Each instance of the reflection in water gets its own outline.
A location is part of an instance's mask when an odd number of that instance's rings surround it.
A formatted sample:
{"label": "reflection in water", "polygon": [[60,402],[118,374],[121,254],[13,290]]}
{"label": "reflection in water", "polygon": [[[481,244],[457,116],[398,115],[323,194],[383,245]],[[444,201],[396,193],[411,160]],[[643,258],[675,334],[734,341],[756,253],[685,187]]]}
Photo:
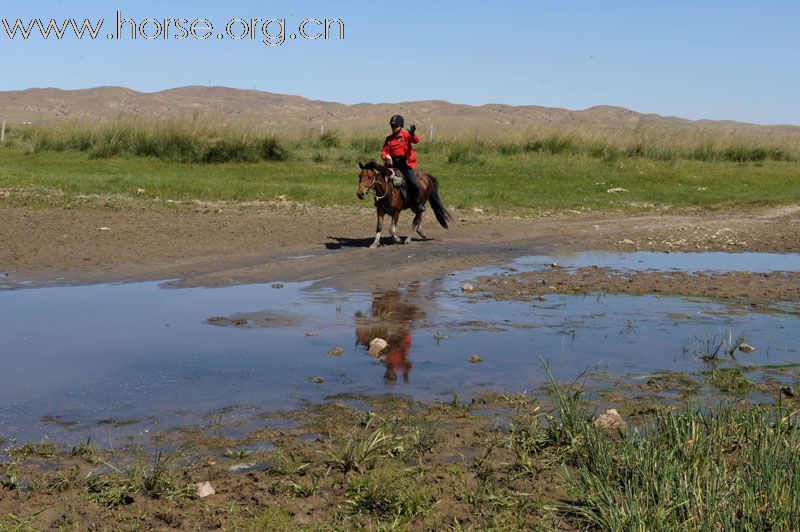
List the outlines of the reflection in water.
{"label": "reflection in water", "polygon": [[371,341],[376,338],[382,338],[388,342],[387,348],[376,358],[382,361],[386,368],[384,379],[388,381],[396,381],[398,373],[402,373],[403,381],[408,382],[412,364],[409,358],[412,342],[411,328],[413,323],[422,319],[425,315],[423,310],[413,302],[418,297],[419,285],[413,284],[403,292],[396,290],[374,293],[370,314],[367,318],[360,312],[356,313],[356,343],[368,348]]}

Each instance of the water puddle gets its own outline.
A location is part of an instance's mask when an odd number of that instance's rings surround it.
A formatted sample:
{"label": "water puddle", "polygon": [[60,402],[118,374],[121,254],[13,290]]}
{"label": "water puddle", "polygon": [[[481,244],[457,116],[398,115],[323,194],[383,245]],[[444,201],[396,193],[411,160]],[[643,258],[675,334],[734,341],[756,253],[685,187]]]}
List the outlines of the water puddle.
{"label": "water puddle", "polygon": [[[718,343],[744,335],[756,351],[723,358],[719,367],[742,367],[745,379],[763,381],[759,367],[773,367],[776,382],[795,383],[800,355],[800,318],[794,315],[736,314],[722,302],[671,297],[620,295],[549,295],[531,303],[486,300],[461,293],[461,283],[478,276],[508,272],[507,268],[473,270],[392,291],[338,292],[330,289],[312,290],[309,283],[238,285],[221,288],[165,288],[160,282],[38,288],[0,292],[0,438],[37,441],[45,434],[53,441],[74,441],[91,436],[93,441],[109,441],[110,435],[133,434],[179,426],[214,425],[238,435],[254,427],[295,425],[270,414],[340,397],[372,395],[446,401],[486,391],[538,393],[545,380],[544,359],[557,379],[572,380],[587,372],[636,384],[673,371],[692,374],[705,381],[711,367],[698,356]],[[756,254],[662,254],[632,253],[519,258],[510,266],[517,270],[533,269],[556,262],[570,268],[594,264],[611,267],[695,270],[799,271],[798,255]],[[374,337],[388,341],[385,349],[369,351]]]}
{"label": "water puddle", "polygon": [[765,273],[774,271],[793,272],[800,272],[800,255],[784,253],[762,253],[746,252],[742,253],[714,252],[693,253],[689,252],[638,252],[624,253],[594,251],[590,252],[561,253],[551,256],[522,257],[512,262],[511,266],[524,270],[541,269],[555,263],[570,269],[592,266],[614,269],[698,272],[699,271],[715,271],[722,272],[739,271],[757,273]]}

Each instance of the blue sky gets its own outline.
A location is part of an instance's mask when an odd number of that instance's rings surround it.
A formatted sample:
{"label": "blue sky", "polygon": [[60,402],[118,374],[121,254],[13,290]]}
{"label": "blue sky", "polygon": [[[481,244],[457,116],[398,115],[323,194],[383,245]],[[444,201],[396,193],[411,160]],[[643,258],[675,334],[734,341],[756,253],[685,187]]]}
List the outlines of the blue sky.
{"label": "blue sky", "polygon": [[345,40],[287,41],[282,46],[266,47],[258,41],[206,40],[77,40],[73,37],[46,41],[37,36],[10,41],[0,27],[0,53],[3,58],[0,91],[36,87],[82,88],[113,84],[147,92],[185,85],[219,85],[263,90],[347,103],[439,99],[468,104],[498,103],[543,105],[579,109],[601,104],[618,105],[639,111],[694,118],[732,119],[767,124],[783,123],[800,124],[800,30],[800,3],[793,1],[601,1],[471,1],[449,2],[213,1],[50,1],[3,4],[0,17],[12,21],[17,18],[104,18],[103,36],[113,29],[116,9],[132,19],[207,18],[220,30],[231,18],[286,18],[287,35],[304,18],[340,18],[345,24]]}

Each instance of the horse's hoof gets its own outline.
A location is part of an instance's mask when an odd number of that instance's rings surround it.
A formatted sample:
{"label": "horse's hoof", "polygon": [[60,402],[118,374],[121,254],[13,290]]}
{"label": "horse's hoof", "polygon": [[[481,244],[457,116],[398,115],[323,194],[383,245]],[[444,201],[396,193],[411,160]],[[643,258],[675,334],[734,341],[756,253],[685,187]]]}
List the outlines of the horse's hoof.
{"label": "horse's hoof", "polygon": [[374,243],[368,247],[370,248],[368,249],[375,249],[379,247],[379,245]]}
{"label": "horse's hoof", "polygon": [[405,238],[403,242],[404,244],[408,244],[411,243],[411,237],[409,236]]}

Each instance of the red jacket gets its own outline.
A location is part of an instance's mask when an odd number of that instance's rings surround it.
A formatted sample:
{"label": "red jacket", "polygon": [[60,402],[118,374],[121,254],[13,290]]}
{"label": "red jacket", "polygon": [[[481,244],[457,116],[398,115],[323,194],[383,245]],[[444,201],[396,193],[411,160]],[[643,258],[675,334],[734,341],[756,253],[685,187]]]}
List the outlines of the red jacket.
{"label": "red jacket", "polygon": [[398,372],[409,373],[412,368],[412,364],[407,358],[411,348],[412,342],[411,332],[405,331],[399,346],[391,347],[384,361],[387,369],[387,373],[393,376]]}
{"label": "red jacket", "polygon": [[387,136],[381,153],[381,159],[385,158],[387,155],[395,157],[405,157],[407,163],[410,168],[414,168],[417,162],[415,153],[413,149],[412,144],[420,143],[420,139],[418,135],[411,136],[409,132],[402,130],[397,136],[393,135]]}

